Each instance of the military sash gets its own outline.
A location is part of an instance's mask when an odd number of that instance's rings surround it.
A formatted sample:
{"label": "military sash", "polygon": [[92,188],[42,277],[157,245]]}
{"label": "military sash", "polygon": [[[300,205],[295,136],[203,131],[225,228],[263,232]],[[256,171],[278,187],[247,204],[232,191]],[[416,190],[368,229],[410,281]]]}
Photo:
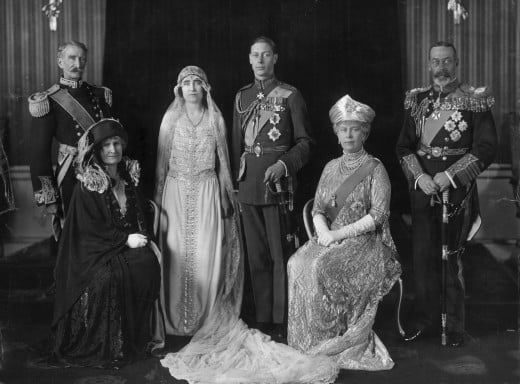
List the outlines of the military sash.
{"label": "military sash", "polygon": [[[246,145],[251,146],[253,145],[256,138],[263,127],[273,115],[273,111],[269,108],[262,108],[262,104],[267,104],[263,99],[256,107],[257,111],[249,120],[245,126],[245,132],[244,141]],[[277,86],[265,97],[265,100],[274,104],[282,104],[283,100],[290,96],[293,91]]]}
{"label": "military sash", "polygon": [[[346,199],[358,184],[364,180],[375,168],[378,164],[377,159],[371,159],[363,164],[338,187],[334,193],[332,202],[326,206],[325,211],[327,217],[331,224],[335,219],[342,208]],[[338,204],[335,202],[341,202]]]}
{"label": "military sash", "polygon": [[81,104],[64,89],[60,89],[60,90],[53,94],[49,95],[52,99],[58,103],[81,127],[85,132],[95,121],[92,117]]}
{"label": "military sash", "polygon": [[[53,94],[48,95],[63,108],[82,129],[86,132],[91,125],[96,122],[82,105],[64,89],[61,89]],[[60,188],[64,179],[70,168],[77,153],[77,149],[66,145],[60,144],[60,148],[58,161],[58,165],[56,171],[56,179],[57,187]],[[54,235],[57,241],[61,233],[64,218],[61,218],[55,215],[53,218],[53,225]]]}
{"label": "military sash", "polygon": [[[426,118],[421,135],[421,143],[427,146],[430,146],[432,141],[443,127],[453,113],[453,110],[443,110],[439,111],[434,111],[433,114]],[[435,117],[432,116],[435,115]]]}

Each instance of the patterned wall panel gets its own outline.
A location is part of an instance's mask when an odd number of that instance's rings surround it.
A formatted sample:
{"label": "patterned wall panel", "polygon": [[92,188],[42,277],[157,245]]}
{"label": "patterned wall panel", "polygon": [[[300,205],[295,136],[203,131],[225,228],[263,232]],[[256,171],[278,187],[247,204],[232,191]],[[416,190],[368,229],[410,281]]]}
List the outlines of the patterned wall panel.
{"label": "patterned wall panel", "polygon": [[0,98],[0,128],[6,128],[8,154],[11,165],[20,165],[28,163],[27,151],[31,125],[26,100],[31,93],[46,89],[56,82],[60,73],[56,63],[56,49],[61,42],[74,39],[86,43],[89,49],[89,55],[85,79],[95,84],[101,84],[104,46],[106,0],[64,0],[58,22],[57,32],[50,32],[48,20],[41,10],[47,0],[1,0],[0,6]]}
{"label": "patterned wall panel", "polygon": [[461,80],[472,85],[489,85],[497,101],[493,110],[500,138],[500,150],[496,160],[501,163],[509,163],[511,158],[509,147],[509,126],[516,123],[520,105],[518,101],[520,86],[520,64],[516,54],[520,48],[520,34],[517,20],[520,13],[520,7],[517,0],[464,0],[463,3],[469,12],[469,17],[458,25],[454,24],[452,13],[447,10],[448,0],[405,0],[406,40],[406,71],[405,76],[407,89],[429,84],[428,59],[428,49],[431,43],[440,40],[452,41],[458,50],[460,61],[459,75]]}

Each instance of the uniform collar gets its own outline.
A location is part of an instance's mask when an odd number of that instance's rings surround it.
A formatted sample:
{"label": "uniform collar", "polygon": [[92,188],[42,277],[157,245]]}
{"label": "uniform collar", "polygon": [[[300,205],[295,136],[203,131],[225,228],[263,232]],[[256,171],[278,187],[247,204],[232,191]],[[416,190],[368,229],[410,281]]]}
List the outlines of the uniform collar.
{"label": "uniform collar", "polygon": [[432,85],[432,89],[436,92],[438,92],[444,94],[449,94],[453,92],[459,87],[460,83],[456,77],[455,79],[444,87],[441,89],[437,84],[433,83]]}
{"label": "uniform collar", "polygon": [[265,80],[260,80],[255,78],[255,85],[258,89],[262,91],[270,86],[276,81],[276,77],[274,76],[270,78]]}
{"label": "uniform collar", "polygon": [[65,77],[60,77],[59,83],[64,86],[75,89],[81,87],[83,83],[83,80],[77,80],[79,81],[67,79],[63,78]]}

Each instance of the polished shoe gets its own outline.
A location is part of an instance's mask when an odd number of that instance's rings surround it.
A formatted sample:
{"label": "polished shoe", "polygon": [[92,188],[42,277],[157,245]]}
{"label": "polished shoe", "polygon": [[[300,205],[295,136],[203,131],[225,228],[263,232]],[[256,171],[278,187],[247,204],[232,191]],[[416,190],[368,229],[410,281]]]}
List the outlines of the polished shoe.
{"label": "polished shoe", "polygon": [[449,332],[447,335],[447,346],[455,347],[459,347],[463,346],[464,342],[464,337],[462,333],[458,332]]}

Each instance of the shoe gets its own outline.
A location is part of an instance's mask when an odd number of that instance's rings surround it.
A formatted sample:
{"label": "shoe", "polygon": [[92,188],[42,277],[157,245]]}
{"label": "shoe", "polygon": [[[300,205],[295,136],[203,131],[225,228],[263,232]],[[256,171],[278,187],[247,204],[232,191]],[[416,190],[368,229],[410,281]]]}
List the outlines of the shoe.
{"label": "shoe", "polygon": [[457,332],[448,332],[447,337],[447,346],[449,346],[457,348],[463,346],[464,342],[464,338],[463,333]]}
{"label": "shoe", "polygon": [[405,333],[402,339],[406,342],[411,342],[423,337],[424,335],[424,328],[419,326],[414,326],[409,329],[410,330],[405,331]]}
{"label": "shoe", "polygon": [[286,340],[287,336],[286,327],[285,328],[283,324],[274,324],[272,329],[270,333],[272,339],[277,342],[283,342]]}
{"label": "shoe", "polygon": [[157,358],[162,359],[166,356],[168,352],[166,349],[167,348],[158,348],[150,351],[150,355],[153,357]]}

